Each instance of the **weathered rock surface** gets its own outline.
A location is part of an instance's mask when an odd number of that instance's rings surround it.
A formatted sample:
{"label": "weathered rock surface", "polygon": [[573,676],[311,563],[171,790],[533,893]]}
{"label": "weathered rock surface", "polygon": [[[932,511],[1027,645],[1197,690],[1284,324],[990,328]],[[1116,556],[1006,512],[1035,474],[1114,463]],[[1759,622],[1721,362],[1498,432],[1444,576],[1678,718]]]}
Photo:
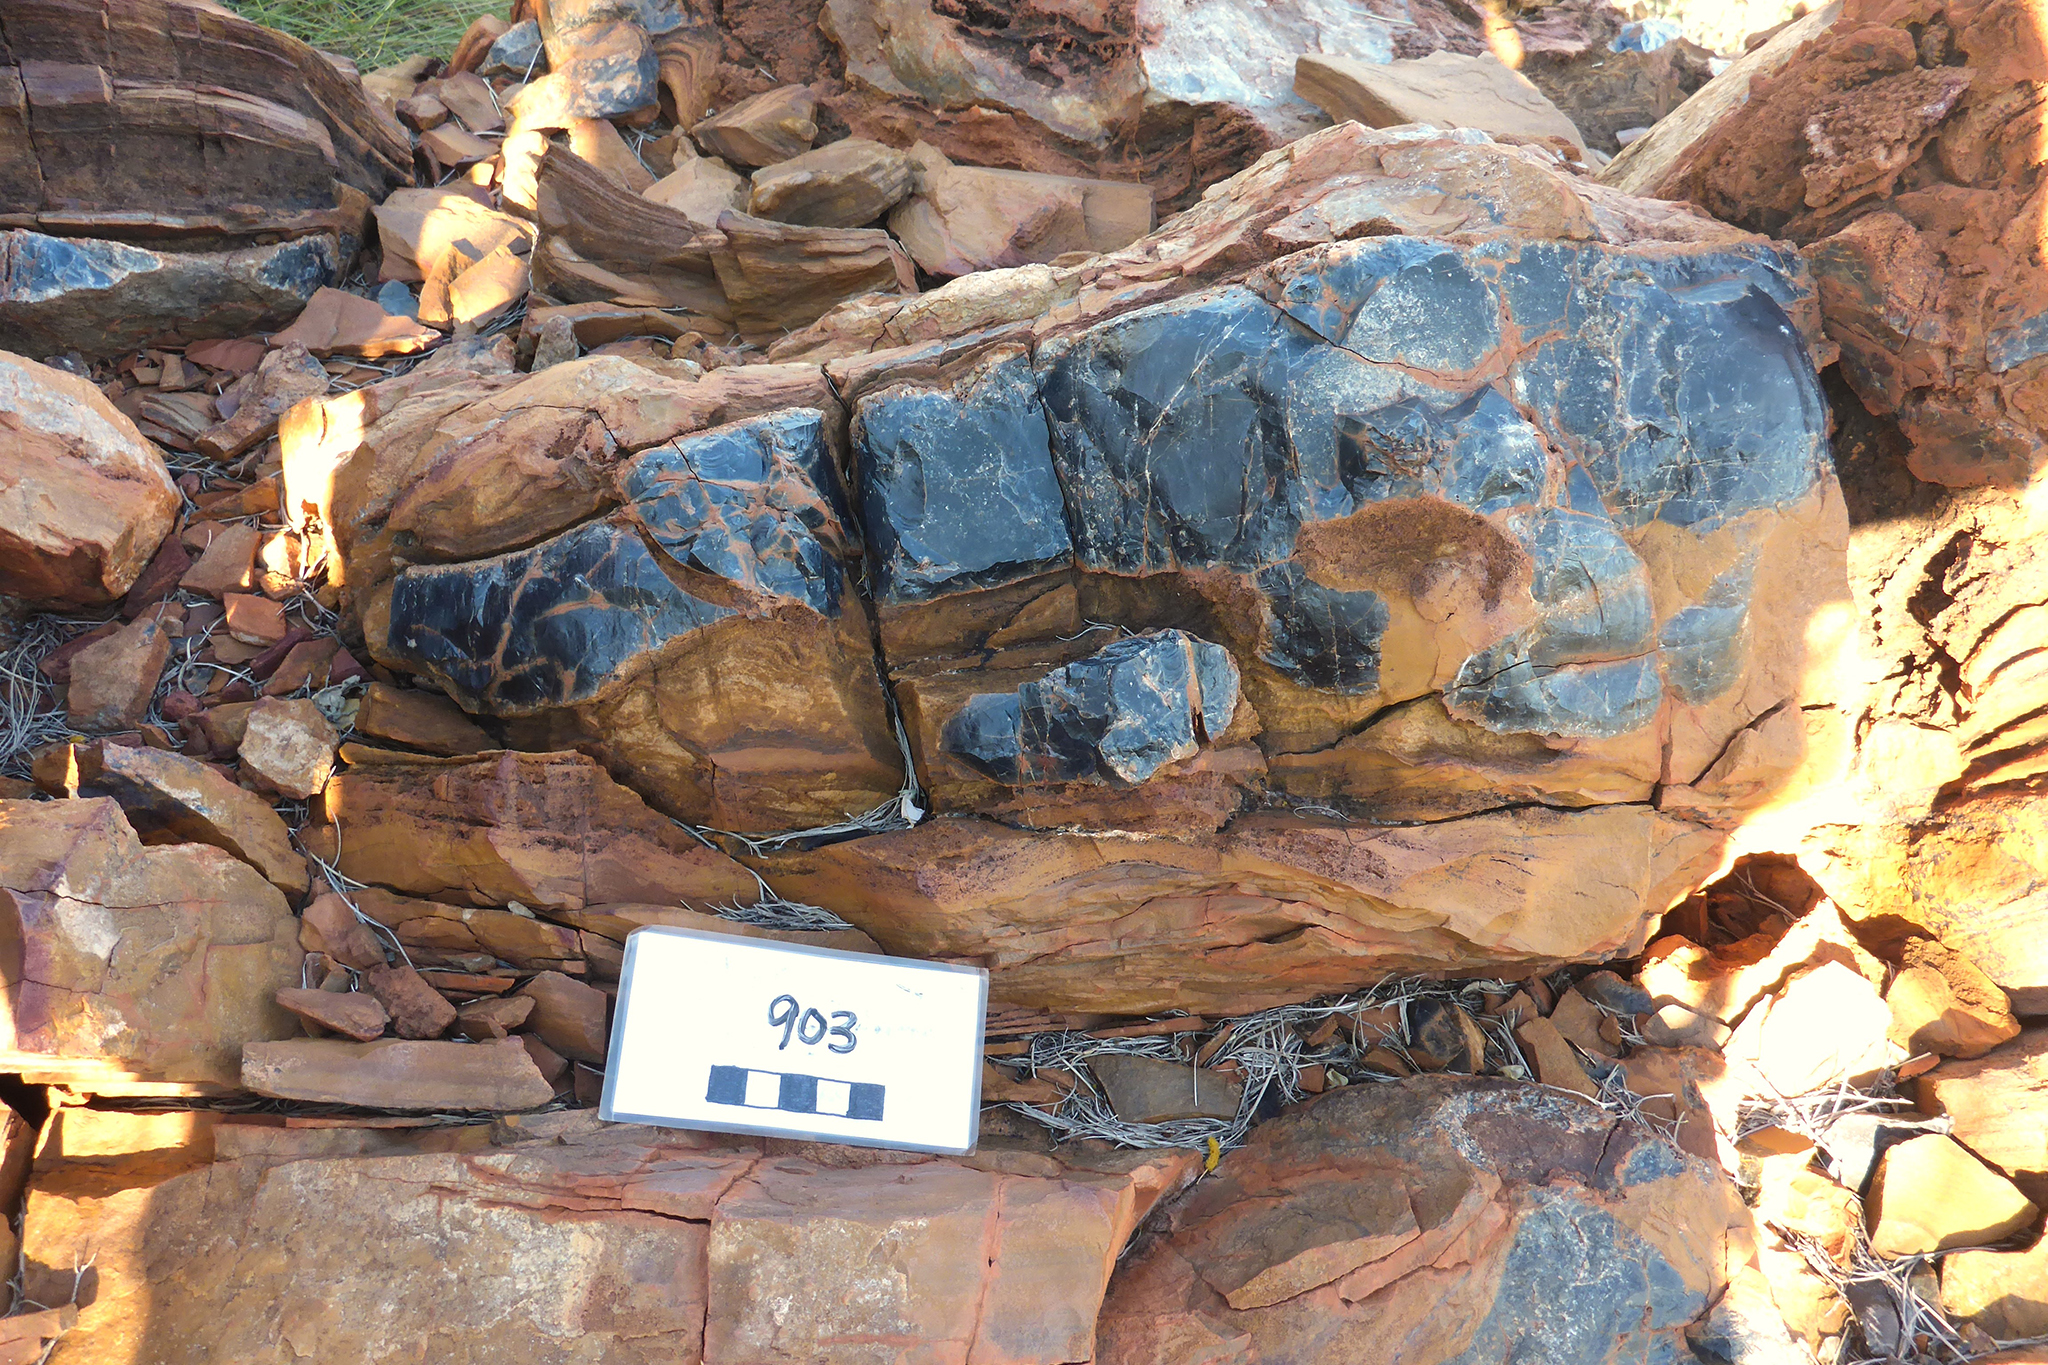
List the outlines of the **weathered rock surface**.
{"label": "weathered rock surface", "polygon": [[1476,128],[1495,136],[1561,140],[1570,147],[1584,149],[1580,131],[1529,79],[1494,57],[1438,52],[1417,60],[1375,63],[1308,54],[1297,62],[1293,91],[1318,106],[1336,122],[1354,120],[1375,129],[1409,123]]}
{"label": "weathered rock surface", "polygon": [[435,760],[375,751],[351,751],[353,765],[336,774],[318,803],[316,820],[300,836],[352,878],[432,900],[490,906],[517,900],[536,909],[570,908],[617,902],[730,904],[754,902],[759,893],[754,878],[724,855],[693,839],[605,775],[596,762],[580,754],[488,753],[467,759]]}
{"label": "weathered rock surface", "polygon": [[[870,1157],[841,1148],[764,1158],[757,1146],[638,1126],[600,1125],[586,1115],[540,1115],[420,1134],[361,1128],[279,1129],[225,1122],[208,1133],[217,1154],[59,1165],[38,1176],[28,1212],[27,1254],[36,1291],[71,1281],[73,1261],[97,1249],[96,1291],[52,1359],[166,1365],[200,1336],[234,1359],[257,1359],[289,1349],[318,1358],[397,1359],[447,1347],[476,1359],[815,1360],[882,1338],[893,1355],[1059,1365],[1089,1356],[1095,1317],[1117,1253],[1136,1221],[1197,1168],[1186,1154],[1113,1157],[1071,1166],[1035,1152],[993,1149],[966,1162]],[[313,1299],[286,1291],[307,1266],[336,1259],[354,1268]],[[475,1052],[461,1044],[397,1044]]]}
{"label": "weathered rock surface", "polygon": [[1898,1257],[1994,1243],[2033,1224],[2039,1210],[2008,1180],[1992,1171],[1952,1138],[1936,1133],[1904,1141],[1886,1151],[1879,1162],[1868,1205],[1872,1248],[1879,1256]]}
{"label": "weathered rock surface", "polygon": [[1172,1009],[1227,1015],[1367,985],[1398,971],[1483,971],[1511,964],[1546,964],[1631,951],[1647,930],[1642,907],[1669,905],[1713,865],[1716,835],[1641,806],[1624,805],[1575,813],[1530,807],[1405,828],[1377,828],[1269,814],[1241,816],[1218,834],[1187,842],[1171,837],[1033,833],[978,819],[938,819],[912,829],[766,859],[763,870],[782,895],[832,908],[895,954],[971,962],[991,969],[991,1001],[1050,1009],[1145,1014]]}
{"label": "weathered rock surface", "polygon": [[281,894],[252,868],[218,848],[191,845],[144,847],[114,801],[98,798],[56,802],[0,801],[0,904],[8,950],[0,968],[9,1007],[3,1032],[9,1070],[82,1085],[103,1078],[233,1086],[238,1078],[244,1042],[294,1036],[297,1022],[273,1001],[279,988],[300,983],[297,926]]}
{"label": "weathered rock surface", "polygon": [[301,896],[309,885],[304,858],[292,847],[287,826],[265,799],[235,784],[211,766],[178,753],[97,743],[71,746],[77,779],[77,795],[114,797],[136,834],[153,843],[173,842],[206,844],[222,849],[249,864],[286,895]]}
{"label": "weathered rock surface", "polygon": [[809,90],[799,86],[786,86],[756,95],[694,125],[690,133],[706,153],[743,166],[768,167],[808,152],[819,131],[814,119],[816,100]]}
{"label": "weathered rock surface", "polygon": [[70,660],[70,674],[65,694],[66,719],[73,728],[93,734],[133,729],[146,716],[172,645],[172,635],[162,621],[146,615],[87,645]]}
{"label": "weathered rock surface", "polygon": [[1152,191],[1144,185],[969,166],[956,166],[934,147],[920,143],[909,152],[913,170],[910,198],[890,214],[889,226],[922,270],[942,277],[1050,261],[1068,252],[1117,251],[1153,230]]}
{"label": "weathered rock surface", "polygon": [[1956,1137],[1989,1162],[2009,1174],[2048,1174],[2048,1028],[2025,1029],[2015,1041],[1979,1059],[1947,1064],[1917,1081],[1921,1109],[1951,1119]]}
{"label": "weathered rock surface", "polygon": [[170,530],[180,501],[159,453],[128,418],[86,380],[0,350],[0,591],[42,605],[88,605],[109,602],[128,592]]}
{"label": "weathered rock surface", "polygon": [[[158,0],[111,4],[98,0],[43,0],[9,16],[0,64],[0,112],[0,226],[33,228],[64,235],[201,242],[358,231],[366,203],[411,180],[413,157],[403,130],[366,94],[359,80],[299,40],[226,11]],[[186,322],[210,326],[203,300],[194,297],[156,314],[156,331]],[[122,343],[102,337],[107,352]]]}
{"label": "weathered rock surface", "polygon": [[747,211],[756,216],[804,226],[852,228],[872,224],[911,191],[912,163],[904,152],[865,139],[847,138],[754,171]]}
{"label": "weathered rock surface", "polygon": [[1687,1333],[1704,1322],[1734,1273],[1753,1255],[1750,1217],[1723,1173],[1572,1097],[1500,1083],[1419,1079],[1336,1090],[1262,1126],[1207,1179],[1168,1211],[1160,1235],[1121,1265],[1104,1307],[1095,1357],[1107,1365],[1166,1365],[1201,1358],[1296,1362],[1369,1357],[1418,1362],[1507,1358],[1516,1350],[1549,1360],[1688,1359]]}
{"label": "weathered rock surface", "polygon": [[287,1041],[251,1043],[241,1055],[240,1086],[257,1094],[281,1099],[356,1105],[403,1111],[462,1111],[507,1112],[539,1107],[553,1099],[553,1088],[545,1082],[523,1046],[513,1039],[474,1044],[393,1039],[362,1043],[300,1038]]}

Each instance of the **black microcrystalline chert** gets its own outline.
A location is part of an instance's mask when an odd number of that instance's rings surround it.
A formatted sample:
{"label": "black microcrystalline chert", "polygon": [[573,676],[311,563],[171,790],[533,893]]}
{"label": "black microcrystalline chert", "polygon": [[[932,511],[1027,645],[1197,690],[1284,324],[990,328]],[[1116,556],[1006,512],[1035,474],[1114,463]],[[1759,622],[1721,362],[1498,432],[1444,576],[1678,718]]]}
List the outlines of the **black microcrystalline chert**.
{"label": "black microcrystalline chert", "polygon": [[680,564],[722,577],[751,591],[799,602],[826,616],[838,615],[841,572],[837,560],[844,548],[843,518],[820,413],[794,408],[681,439],[639,454],[621,473],[619,485],[633,513],[657,545]]}
{"label": "black microcrystalline chert", "polygon": [[1228,728],[1237,707],[1239,680],[1234,662],[1223,647],[1174,629],[1129,637],[1023,685],[1014,693],[977,694],[948,722],[942,741],[946,749],[1000,782],[1011,784],[1090,780],[1125,786],[1144,782],[1165,765],[1192,756]]}
{"label": "black microcrystalline chert", "polygon": [[400,662],[436,679],[467,710],[500,715],[519,715],[590,700],[626,667],[670,640],[732,615],[731,609],[700,600],[677,586],[635,530],[608,522],[589,523],[524,551],[456,565],[409,567],[398,576],[393,588],[389,649]]}
{"label": "black microcrystalline chert", "polygon": [[[1530,557],[1536,623],[1471,655],[1445,694],[1453,711],[1495,730],[1612,737],[1647,724],[1668,692],[1698,704],[1736,682],[1746,653],[1750,567],[1737,566],[1659,627],[1631,532],[1655,520],[1700,533],[1799,501],[1825,477],[1825,411],[1814,370],[1783,308],[1802,292],[1796,259],[1769,245],[1672,255],[1587,243],[1498,240],[1470,246],[1386,236],[1307,250],[1270,267],[1260,291],[1234,285],[1135,311],[1038,348],[1034,394],[1015,358],[947,392],[873,397],[862,403],[854,443],[886,600],[907,602],[1014,581],[1059,565],[1121,575],[1224,570],[1246,575],[1265,605],[1259,657],[1303,688],[1375,692],[1389,607],[1377,593],[1324,580],[1296,557],[1302,529],[1401,498],[1447,501],[1500,525]],[[957,513],[935,532],[931,488]],[[1048,421],[1042,456],[1036,406]]]}
{"label": "black microcrystalline chert", "polygon": [[733,608],[705,600],[678,584],[679,570],[704,573],[734,584],[764,606],[793,602],[831,618],[839,615],[847,536],[821,413],[793,408],[686,437],[637,455],[619,474],[625,509],[613,520],[588,523],[524,551],[456,565],[407,567],[394,582],[389,639],[394,656],[437,679],[469,709],[507,716],[584,703],[670,641],[735,615]]}

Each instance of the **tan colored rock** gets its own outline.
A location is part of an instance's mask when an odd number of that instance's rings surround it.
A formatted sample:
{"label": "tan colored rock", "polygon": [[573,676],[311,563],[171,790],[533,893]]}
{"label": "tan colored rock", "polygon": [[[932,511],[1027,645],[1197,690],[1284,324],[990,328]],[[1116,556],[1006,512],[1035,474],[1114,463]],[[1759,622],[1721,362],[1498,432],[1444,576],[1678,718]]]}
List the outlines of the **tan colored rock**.
{"label": "tan colored rock", "polygon": [[1548,1020],[1562,1037],[1593,1056],[1612,1059],[1619,1056],[1619,1048],[1604,1036],[1602,1026],[1608,1019],[1583,992],[1574,987],[1561,994]]}
{"label": "tan colored rock", "polygon": [[1589,1098],[1597,1097],[1599,1089],[1589,1076],[1563,1036],[1549,1019],[1537,1015],[1524,1020],[1515,1030],[1516,1039],[1535,1068],[1535,1079],[1546,1085],[1572,1091]]}
{"label": "tan colored rock", "polygon": [[372,299],[322,286],[291,326],[272,336],[272,343],[281,346],[295,344],[316,356],[346,355],[370,358],[417,353],[440,339],[440,333],[410,318],[388,313]]}
{"label": "tan colored rock", "polygon": [[449,257],[459,250],[470,259],[480,259],[501,247],[524,247],[532,241],[533,227],[509,214],[493,210],[456,189],[434,188],[397,190],[375,209],[383,264],[380,278],[420,284],[435,274],[457,274],[449,268]]}
{"label": "tan colored rock", "polygon": [[1104,252],[1118,250],[1150,232],[1154,225],[1153,194],[1147,185],[956,165],[934,147],[921,143],[911,148],[914,196],[891,213],[889,227],[924,271],[943,276],[963,276],[974,272],[1050,261],[1069,252]]}
{"label": "tan colored rock", "polygon": [[117,600],[132,586],[173,525],[180,501],[158,450],[87,380],[0,350],[0,592],[50,606],[91,605]]}
{"label": "tan colored rock", "polygon": [[535,975],[516,993],[535,1002],[526,1026],[562,1056],[594,1066],[604,1067],[608,1053],[610,1000],[604,993],[557,971],[544,971]]}
{"label": "tan colored rock", "polygon": [[653,924],[828,948],[839,951],[879,954],[882,950],[872,937],[857,929],[811,931],[768,928],[683,907],[647,905],[619,904],[550,911],[552,918],[622,944],[635,929]]}
{"label": "tan colored rock", "polygon": [[136,833],[154,843],[177,842],[207,844],[222,849],[249,864],[286,895],[301,896],[309,885],[304,857],[293,848],[284,822],[264,799],[234,784],[215,768],[179,754],[152,749],[96,744],[73,747],[80,795],[109,795],[119,802]]}
{"label": "tan colored rock", "polygon": [[375,931],[368,926],[338,893],[326,892],[315,897],[303,910],[300,921],[300,943],[307,951],[321,953],[359,971],[383,966],[386,960],[385,948]]}
{"label": "tan colored rock", "polygon": [[393,1032],[400,1038],[419,1040],[439,1038],[455,1023],[456,1009],[409,964],[400,962],[374,965],[363,973],[363,985],[389,1013]]}
{"label": "tan colored rock", "polygon": [[712,250],[712,259],[735,325],[746,339],[763,345],[787,332],[808,325],[841,300],[870,292],[917,293],[912,261],[889,234],[880,230],[794,227],[736,213],[722,214],[716,225],[725,242]]}
{"label": "tan colored rock", "polygon": [[536,1005],[533,998],[521,995],[484,998],[471,1001],[457,1007],[457,1029],[472,1040],[480,1042],[493,1038],[504,1038],[525,1021]]}
{"label": "tan colored rock", "polygon": [[520,1044],[510,1039],[478,1044],[392,1039],[358,1044],[328,1038],[251,1044],[243,1053],[241,1086],[260,1095],[320,1103],[337,1103],[406,1111],[467,1111],[506,1112],[537,1107],[550,1101],[554,1094]]}
{"label": "tan colored rock", "polygon": [[398,688],[372,681],[364,692],[353,726],[362,735],[443,756],[457,756],[477,753],[491,746],[491,738],[445,697],[419,690]]}
{"label": "tan colored rock", "polygon": [[339,735],[311,699],[264,698],[249,711],[238,753],[241,771],[266,789],[299,799],[314,797],[325,788],[333,768]]}
{"label": "tan colored rock", "polygon": [[364,761],[335,775],[320,802],[319,817],[340,829],[309,827],[301,836],[339,856],[339,870],[355,879],[430,899],[501,904],[516,900],[538,909],[574,908],[616,902],[752,903],[760,894],[755,878],[731,859],[688,836],[580,754],[524,754],[504,752],[451,761]]}
{"label": "tan colored rock", "polygon": [[304,399],[326,393],[330,379],[323,366],[296,342],[284,342],[266,356],[240,390],[239,403],[232,415],[200,435],[195,443],[200,452],[218,460],[232,460],[275,433],[281,413]]}
{"label": "tan colored rock", "polygon": [[900,150],[861,138],[847,138],[754,170],[746,212],[760,218],[811,227],[856,228],[873,223],[908,194],[911,187],[911,159]]}
{"label": "tan colored rock", "polygon": [[[1750,1221],[1738,1195],[1715,1165],[1656,1146],[1657,1157],[1630,1158],[1659,1141],[1582,1101],[1503,1082],[1425,1077],[1336,1089],[1263,1124],[1209,1176],[1159,1216],[1159,1237],[1121,1264],[1100,1319],[1095,1359],[1106,1365],[1182,1365],[1191,1360],[1363,1360],[1384,1358],[1390,1342],[1414,1365],[1524,1352],[1541,1359],[1624,1360],[1639,1353],[1686,1352],[1685,1334],[1721,1298],[1731,1272],[1749,1258]],[[1618,1290],[1624,1265],[1636,1268],[1628,1290]]]}
{"label": "tan colored rock", "polygon": [[694,157],[680,160],[673,171],[642,191],[643,196],[678,213],[700,228],[713,229],[722,212],[746,210],[750,183],[717,157]]}
{"label": "tan colored rock", "polygon": [[1892,1017],[1891,1039],[1911,1054],[1933,1052],[1942,1056],[1972,1058],[1981,1056],[2018,1035],[2021,1030],[2004,993],[1968,959],[1932,939],[1911,939],[1904,945],[1902,966],[1885,993]]}
{"label": "tan colored rock", "polygon": [[[258,1361],[288,1350],[312,1359],[405,1360],[445,1347],[477,1359],[560,1360],[566,1342],[593,1359],[687,1361],[704,1356],[707,1324],[724,1359],[773,1359],[777,1345],[806,1360],[837,1352],[845,1341],[887,1335],[891,1351],[1047,1365],[1084,1358],[1109,1268],[1136,1220],[1199,1167],[1190,1154],[1128,1155],[1071,1166],[1031,1151],[993,1151],[978,1165],[835,1150],[831,1167],[792,1157],[763,1162],[755,1145],[631,1125],[602,1125],[586,1113],[521,1115],[483,1126],[285,1128],[232,1123],[217,1128],[218,1159],[106,1178],[96,1190],[48,1180],[32,1193],[26,1244],[34,1292],[68,1291],[74,1264],[97,1252],[95,1289],[56,1361],[160,1360],[163,1344],[203,1339],[226,1358]],[[323,1295],[293,1301],[308,1264],[351,1265]],[[536,1297],[527,1284],[570,1285],[568,1293]],[[430,1284],[429,1295],[393,1291]]]}
{"label": "tan colored rock", "polygon": [[1996,1242],[2031,1224],[2039,1210],[2007,1180],[1991,1170],[1951,1137],[1931,1133],[1890,1147],[1881,1157],[1868,1202],[1872,1249],[1880,1256],[1894,1257],[1929,1253]]}
{"label": "tan colored rock", "polygon": [[279,1005],[316,1027],[312,1031],[316,1036],[324,1029],[357,1041],[370,1041],[382,1036],[391,1018],[383,1005],[372,993],[364,991],[333,991],[293,987],[280,990],[276,998]]}
{"label": "tan colored rock", "polygon": [[1869,1077],[1904,1057],[1889,1037],[1892,1015],[1870,982],[1840,962],[1827,962],[1791,976],[1782,992],[1769,998],[1745,1017],[1726,1047],[1728,1057],[1749,1064],[1776,1094],[1790,1097]]}
{"label": "tan colored rock", "polygon": [[742,166],[767,166],[792,158],[808,150],[819,132],[815,120],[816,99],[808,89],[800,86],[783,86],[744,100],[690,128],[691,136],[705,152]]}
{"label": "tan colored rock", "polygon": [[146,717],[174,639],[164,623],[153,615],[140,617],[112,634],[86,647],[72,658],[65,698],[66,719],[73,728],[90,733],[132,729]]}
{"label": "tan colored rock", "polygon": [[229,635],[243,644],[264,647],[280,643],[289,630],[284,617],[282,603],[251,594],[231,594],[222,599],[226,611],[225,624]]}
{"label": "tan colored rock", "polygon": [[2008,1174],[2048,1173],[2048,1026],[2025,1029],[2017,1039],[1976,1060],[1947,1063],[1917,1080],[1917,1099],[1925,1112],[1950,1117],[1956,1139]]}
{"label": "tan colored rock", "polygon": [[1585,145],[1577,127],[1527,78],[1492,56],[1469,56],[1440,50],[1420,59],[1373,63],[1326,55],[1304,55],[1296,61],[1294,93],[1323,109],[1335,122],[1353,120],[1375,128],[1406,124],[1477,128],[1492,135],[1537,139],[1559,139],[1582,152]]}
{"label": "tan colored rock", "polygon": [[424,957],[482,953],[528,971],[558,968],[582,956],[576,931],[517,911],[446,904],[398,896],[371,886],[357,893],[357,905],[368,917],[392,929],[409,953]]}
{"label": "tan colored rock", "polygon": [[[1510,961],[1550,963],[1623,950],[1711,864],[1713,842],[1633,806],[1578,813],[1520,810],[1395,831],[1246,814],[1198,845],[1170,839],[1030,833],[976,820],[953,819],[765,860],[764,871],[782,895],[832,908],[897,955],[971,959],[990,967],[992,1001],[1059,1010],[1140,1014],[1176,1009],[1228,1015],[1371,984],[1392,971],[1483,971]],[[1598,847],[1607,879],[1596,884],[1566,871]]]}
{"label": "tan colored rock", "polygon": [[564,303],[612,302],[628,306],[673,310],[673,323],[720,337],[730,332],[731,315],[710,258],[718,235],[663,204],[630,191],[562,146],[543,149],[533,171],[534,218],[540,233],[531,261],[536,289]]}
{"label": "tan colored rock", "polygon": [[632,193],[644,193],[655,183],[656,177],[633,152],[609,119],[580,118],[572,121],[567,130],[570,148],[575,154]]}
{"label": "tan colored rock", "polygon": [[261,527],[246,523],[237,523],[228,526],[210,540],[198,559],[179,581],[179,587],[223,599],[231,593],[245,593],[255,586],[253,567],[263,536]]}
{"label": "tan colored rock", "polygon": [[1836,905],[1824,899],[1782,932],[1766,931],[1710,951],[1678,935],[1666,935],[1647,946],[1638,980],[1657,1005],[1673,1004],[1727,1024],[1739,1023],[1759,999],[1783,986],[1795,972],[1832,961],[1848,967],[1875,987],[1883,985],[1887,969],[1860,944]]}
{"label": "tan colored rock", "polygon": [[1087,1063],[1118,1118],[1126,1123],[1153,1124],[1195,1118],[1234,1119],[1242,1102],[1244,1087],[1241,1080],[1201,1067],[1167,1059],[1112,1053],[1092,1057]]}
{"label": "tan colored rock", "polygon": [[233,1086],[244,1042],[293,1036],[297,1024],[273,1003],[277,989],[298,983],[297,927],[281,894],[253,869],[220,849],[196,845],[143,846],[114,801],[102,798],[52,802],[0,801],[0,910],[15,953],[2,1046],[9,1071],[91,1087],[95,1077]]}
{"label": "tan colored rock", "polygon": [[1999,1340],[2019,1340],[2048,1335],[2048,1237],[2022,1252],[1968,1251],[1950,1255],[1941,1262],[1941,1307],[1951,1318],[1974,1325]]}

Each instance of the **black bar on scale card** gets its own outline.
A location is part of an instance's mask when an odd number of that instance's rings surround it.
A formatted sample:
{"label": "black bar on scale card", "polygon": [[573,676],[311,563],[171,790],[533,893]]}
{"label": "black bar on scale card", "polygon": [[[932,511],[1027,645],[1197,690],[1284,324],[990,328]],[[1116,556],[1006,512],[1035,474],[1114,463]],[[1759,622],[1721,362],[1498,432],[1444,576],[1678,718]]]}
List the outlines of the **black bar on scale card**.
{"label": "black bar on scale card", "polygon": [[794,1073],[778,1073],[726,1065],[711,1066],[705,1100],[709,1103],[796,1113],[829,1115],[869,1121],[881,1121],[884,1113],[885,1086],[877,1083],[840,1081]]}

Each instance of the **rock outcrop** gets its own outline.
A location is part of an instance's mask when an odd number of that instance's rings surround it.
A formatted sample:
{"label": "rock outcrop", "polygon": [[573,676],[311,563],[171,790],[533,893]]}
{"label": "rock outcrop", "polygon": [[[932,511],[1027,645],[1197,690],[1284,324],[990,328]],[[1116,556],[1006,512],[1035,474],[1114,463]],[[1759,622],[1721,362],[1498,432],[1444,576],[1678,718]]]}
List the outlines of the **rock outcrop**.
{"label": "rock outcrop", "polygon": [[[1159,1197],[1196,1172],[1192,1156],[1124,1154],[1066,1163],[1034,1151],[995,1149],[960,1163],[778,1145],[779,1152],[669,1130],[598,1124],[587,1115],[541,1115],[480,1126],[405,1131],[347,1126],[289,1129],[222,1121],[196,1141],[136,1151],[145,1135],[100,1134],[97,1159],[54,1163],[37,1175],[25,1215],[30,1291],[69,1294],[74,1262],[94,1254],[93,1293],[51,1360],[167,1362],[199,1338],[233,1359],[255,1359],[287,1349],[316,1358],[390,1359],[444,1348],[477,1357],[555,1361],[596,1351],[617,1359],[810,1360],[867,1340],[944,1357],[1055,1365],[1089,1357],[1104,1287],[1126,1237]],[[334,1266],[326,1293],[309,1297],[289,1288],[317,1263]]]}
{"label": "rock outcrop", "polygon": [[1422,1077],[1394,1084],[1346,1087],[1264,1125],[1215,1172],[1165,1213],[1165,1225],[1122,1264],[1103,1311],[1097,1357],[1107,1365],[1173,1365],[1193,1359],[1253,1359],[1275,1363],[1365,1358],[1421,1362],[1509,1358],[1517,1351],[1548,1360],[1693,1359],[1689,1337],[1703,1332],[1727,1285],[1754,1254],[1750,1217],[1734,1187],[1714,1165],[1687,1156],[1572,1096],[1492,1082]]}

